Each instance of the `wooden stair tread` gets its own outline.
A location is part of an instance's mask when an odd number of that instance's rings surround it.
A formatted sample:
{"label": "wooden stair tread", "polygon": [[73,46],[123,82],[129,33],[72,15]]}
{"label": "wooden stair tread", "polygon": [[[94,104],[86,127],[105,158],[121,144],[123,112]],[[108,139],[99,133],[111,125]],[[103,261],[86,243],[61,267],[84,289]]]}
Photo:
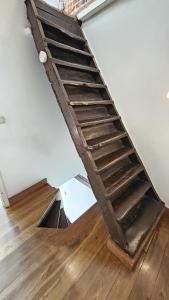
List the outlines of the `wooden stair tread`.
{"label": "wooden stair tread", "polygon": [[119,116],[115,116],[113,117],[109,117],[105,118],[105,117],[94,119],[83,120],[82,122],[79,122],[79,126],[82,127],[92,126],[100,124],[104,124],[106,123],[115,121],[120,119],[120,117]]}
{"label": "wooden stair tread", "polygon": [[123,131],[116,131],[111,134],[109,134],[102,136],[98,138],[93,138],[95,139],[88,140],[88,149],[90,150],[94,150],[102,147],[108,144],[112,143],[117,140],[123,138],[127,136],[127,133]]}
{"label": "wooden stair tread", "polygon": [[89,57],[93,57],[93,55],[91,53],[78,49],[62,43],[57,42],[54,40],[50,38],[45,37],[44,39],[44,43],[45,41],[48,45],[49,44],[56,46],[58,48],[70,51],[71,52],[72,52],[83,55]]}
{"label": "wooden stair tread", "polygon": [[113,101],[111,100],[100,100],[96,101],[70,101],[69,105],[70,104],[72,106],[82,106],[97,105],[113,105]]}
{"label": "wooden stair tread", "polygon": [[106,197],[109,198],[111,197],[122,188],[129,183],[144,169],[142,165],[136,164],[138,165],[133,165],[131,164],[121,168],[114,174],[108,177],[104,182],[104,183],[106,190]]}
{"label": "wooden stair tread", "polygon": [[65,85],[71,86],[84,87],[93,88],[97,88],[102,89],[106,87],[104,84],[100,84],[87,82],[76,81],[66,80],[62,80],[62,83]]}
{"label": "wooden stair tread", "polygon": [[116,218],[119,223],[123,221],[131,210],[137,205],[149,189],[150,189],[151,185],[148,181],[144,182],[138,181],[140,182],[135,183],[135,185],[131,187],[131,191],[129,187],[129,191],[126,196],[125,194],[121,196],[117,203],[114,207]]}
{"label": "wooden stair tread", "polygon": [[96,73],[99,73],[99,70],[96,68],[91,67],[79,64],[73,63],[58,59],[54,58],[52,58],[52,62],[56,64],[57,65],[65,67],[74,69],[78,69],[84,71]]}
{"label": "wooden stair tread", "polygon": [[74,39],[81,42],[85,43],[86,41],[85,39],[75,34],[70,32],[61,26],[60,26],[53,22],[43,17],[38,15],[37,17],[41,22],[54,28],[59,30],[60,31],[73,39]]}
{"label": "wooden stair tread", "polygon": [[163,211],[164,207],[164,203],[148,197],[145,197],[144,209],[142,211],[140,215],[136,219],[133,224],[129,227],[125,233],[128,245],[127,246],[125,250],[130,256],[134,256],[140,245],[151,228],[156,221],[158,217]]}
{"label": "wooden stair tread", "polygon": [[96,172],[100,173],[104,171],[126,157],[135,152],[134,148],[126,147],[115,151],[113,153],[109,153],[108,155],[102,157],[95,161],[97,168]]}

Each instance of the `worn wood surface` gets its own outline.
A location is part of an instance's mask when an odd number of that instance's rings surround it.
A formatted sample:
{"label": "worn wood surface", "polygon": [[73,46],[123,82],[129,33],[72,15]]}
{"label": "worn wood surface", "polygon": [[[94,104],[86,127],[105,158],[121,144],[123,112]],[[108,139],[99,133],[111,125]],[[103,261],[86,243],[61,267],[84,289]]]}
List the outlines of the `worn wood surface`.
{"label": "worn wood surface", "polygon": [[[124,244],[124,236],[120,227],[117,223],[114,217],[113,208],[107,209],[106,208],[107,205],[104,200],[104,187],[101,178],[95,173],[94,168],[94,162],[90,158],[90,153],[84,151],[84,147],[83,143],[85,140],[82,132],[78,126],[77,128],[77,119],[74,111],[72,107],[68,103],[70,102],[71,98],[75,99],[75,93],[78,100],[80,100],[81,88],[79,95],[77,92],[79,88],[78,86],[68,86],[67,89],[69,89],[70,93],[65,88],[63,82],[60,77],[59,72],[55,64],[51,62],[53,57],[57,56],[57,53],[50,48],[46,47],[44,42],[45,36],[50,38],[57,39],[57,41],[68,45],[72,47],[81,47],[82,41],[76,38],[73,41],[73,35],[68,33],[67,30],[63,32],[63,28],[60,28],[60,34],[55,32],[51,27],[49,29],[46,25],[50,22],[42,23],[38,23],[40,22],[37,18],[37,9],[33,0],[28,0],[27,5],[28,18],[31,24],[34,37],[36,45],[38,52],[43,49],[48,54],[48,59],[45,65],[45,69],[49,80],[56,96],[68,127],[73,140],[87,171],[89,178],[91,184],[97,184],[97,189],[94,190],[96,197],[100,204],[105,221],[110,232],[115,236],[117,241],[121,244]],[[93,94],[96,95],[102,99],[102,95],[98,93],[97,88],[94,88],[94,92],[91,92],[91,87],[83,87],[83,91],[85,91],[85,95],[82,95],[82,99],[88,95],[87,97],[93,100]],[[82,49],[86,51],[85,45]],[[104,92],[105,96],[108,94]],[[75,87],[76,91],[73,90]],[[54,26],[58,28],[58,26]],[[76,55],[74,58],[76,59]]]}
{"label": "worn wood surface", "polygon": [[[105,223],[112,240],[117,246],[120,245],[124,252],[132,256],[135,251],[139,252],[141,244],[148,234],[158,218],[156,212],[160,202],[161,206],[158,212],[160,216],[164,205],[160,200],[135,149],[113,102],[110,94],[96,63],[81,29],[76,20],[67,17],[57,10],[55,11],[46,5],[42,4],[37,0],[27,0],[27,6],[28,18],[31,24],[32,31],[38,52],[42,50],[46,52],[48,59],[44,65],[49,81],[58,101],[72,138],[79,154],[86,169],[90,183],[96,198],[100,206]],[[114,208],[114,205],[117,201],[119,206],[123,205],[124,198],[126,200],[127,206],[121,215],[120,222],[117,218]],[[133,193],[136,180],[144,184],[149,183],[148,188],[136,193]],[[147,205],[145,205],[145,198],[152,204],[151,219],[147,223],[146,215]],[[129,242],[131,245],[131,238],[128,240],[129,235],[134,242],[134,251],[129,246]],[[125,196],[129,190],[130,193],[127,198]],[[79,106],[71,104],[79,102]],[[112,102],[112,106],[106,101]],[[92,105],[88,105],[91,101]]]}
{"label": "worn wood surface", "polygon": [[66,246],[60,245],[59,238],[54,231],[41,229],[36,227],[38,221],[53,196],[53,191],[46,187],[34,192],[34,196],[29,194],[6,210],[1,205],[0,213],[0,300],[37,300],[44,299],[57,300],[61,299],[84,300],[91,300],[95,299],[104,300],[154,300],[158,299],[169,300],[169,294],[168,282],[169,274],[169,261],[168,256],[169,250],[169,219],[168,214],[164,216],[159,227],[158,233],[153,240],[147,252],[141,258],[134,272],[129,272],[108,250],[106,246],[107,234],[102,220],[100,216],[95,217],[95,223],[89,235],[79,243],[70,247]]}
{"label": "worn wood surface", "polygon": [[80,27],[77,19],[71,17],[63,13],[61,15],[60,10],[58,10],[52,6],[51,6],[44,2],[46,1],[35,0],[34,2],[35,2],[37,9],[37,10],[40,15],[43,14],[45,17],[49,18],[55,22],[59,22],[59,25],[61,25],[66,28],[73,33],[74,33],[81,36],[82,35]]}

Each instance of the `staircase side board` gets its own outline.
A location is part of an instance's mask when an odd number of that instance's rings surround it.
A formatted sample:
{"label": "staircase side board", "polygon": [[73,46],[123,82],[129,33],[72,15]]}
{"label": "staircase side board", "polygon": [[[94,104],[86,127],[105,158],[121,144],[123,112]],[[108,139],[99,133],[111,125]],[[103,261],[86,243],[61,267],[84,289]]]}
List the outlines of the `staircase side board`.
{"label": "staircase side board", "polygon": [[104,189],[103,184],[100,178],[94,171],[94,163],[89,151],[85,151],[84,147],[85,141],[81,131],[77,126],[77,121],[76,116],[72,108],[68,104],[69,100],[64,87],[58,73],[57,68],[51,61],[52,58],[49,50],[44,43],[44,35],[42,26],[37,18],[36,19],[37,13],[36,7],[33,0],[27,0],[28,18],[32,26],[32,30],[35,42],[38,52],[42,50],[47,52],[49,58],[44,65],[47,75],[57,99],[62,112],[73,140],[77,150],[82,160],[88,174],[89,180],[97,200],[100,205],[105,223],[110,234],[119,245],[124,246],[125,242],[124,234],[123,234],[121,229],[115,218],[115,215],[112,207],[109,202],[105,203],[104,198]]}

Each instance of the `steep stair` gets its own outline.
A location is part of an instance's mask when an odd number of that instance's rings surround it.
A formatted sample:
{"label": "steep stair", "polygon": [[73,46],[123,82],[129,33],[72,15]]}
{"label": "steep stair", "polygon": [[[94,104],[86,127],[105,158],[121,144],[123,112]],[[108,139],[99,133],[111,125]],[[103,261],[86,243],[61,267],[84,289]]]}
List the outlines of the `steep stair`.
{"label": "steep stair", "polygon": [[88,175],[89,181],[99,205],[113,245],[122,252],[127,259],[133,259],[141,250],[150,237],[164,210],[164,204],[159,198],[141,161],[136,151],[124,126],[98,68],[79,24],[77,20],[70,17],[62,13],[50,6],[38,0],[26,0],[28,18],[31,24],[33,34],[38,53],[43,50],[47,56],[47,60],[44,64],[45,70],[52,88],[55,94],[77,150],[82,160]]}

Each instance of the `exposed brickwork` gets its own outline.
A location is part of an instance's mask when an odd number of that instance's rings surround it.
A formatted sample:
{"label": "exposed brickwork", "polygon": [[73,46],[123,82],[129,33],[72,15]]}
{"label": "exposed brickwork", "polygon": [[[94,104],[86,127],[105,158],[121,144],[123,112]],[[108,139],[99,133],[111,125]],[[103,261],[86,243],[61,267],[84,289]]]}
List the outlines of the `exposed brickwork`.
{"label": "exposed brickwork", "polygon": [[61,0],[59,1],[63,3],[64,11],[66,14],[71,15],[76,15],[77,10],[81,7],[85,5],[87,3],[92,1],[90,0],[66,0],[68,1],[64,0]]}

